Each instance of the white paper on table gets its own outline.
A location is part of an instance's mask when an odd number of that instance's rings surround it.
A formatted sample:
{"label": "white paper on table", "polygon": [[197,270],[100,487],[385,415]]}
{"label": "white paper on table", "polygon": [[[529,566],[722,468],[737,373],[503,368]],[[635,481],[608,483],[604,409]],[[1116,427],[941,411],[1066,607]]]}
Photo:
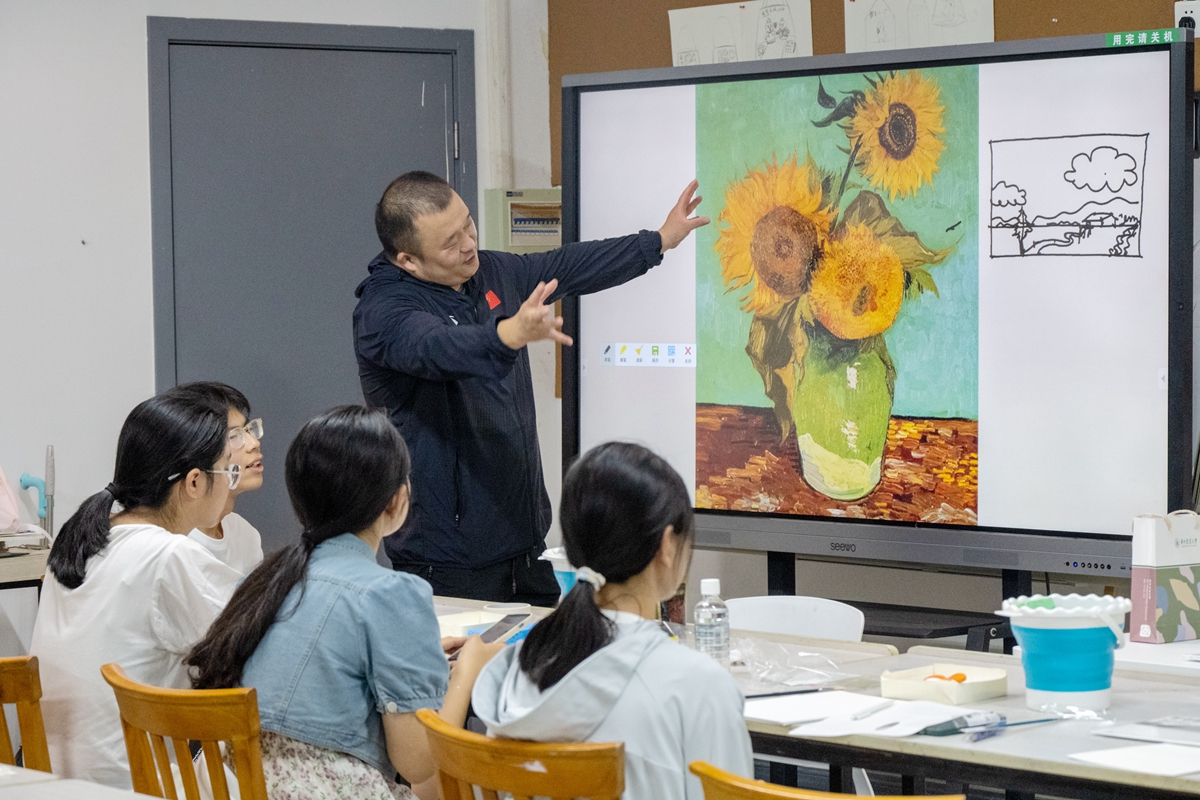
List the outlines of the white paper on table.
{"label": "white paper on table", "polygon": [[845,28],[845,52],[851,53],[934,46],[994,42],[994,17],[993,0],[844,0]]}
{"label": "white paper on table", "polygon": [[811,0],[753,0],[745,3],[732,3],[672,10],[668,12],[674,65],[679,66],[759,60],[812,55]]}
{"label": "white paper on table", "polygon": [[1113,738],[1160,743],[1169,743],[1193,746],[1200,746],[1200,731],[1174,727],[1162,727],[1150,724],[1136,723],[1098,729],[1092,732],[1096,735]]}
{"label": "white paper on table", "polygon": [[746,720],[788,726],[824,719],[832,715],[850,715],[884,702],[881,698],[842,691],[828,691],[769,697],[747,700],[744,706],[744,716]]}
{"label": "white paper on table", "polygon": [[927,701],[896,701],[892,706],[861,720],[850,719],[853,712],[844,712],[813,723],[804,724],[790,731],[789,735],[807,737],[835,737],[858,734],[863,734],[887,737],[901,737],[915,734],[927,727],[943,723],[974,712],[973,709],[958,707]]}
{"label": "white paper on table", "polygon": [[1159,743],[1070,754],[1068,758],[1109,768],[1171,777],[1200,772],[1200,748],[1174,744]]}

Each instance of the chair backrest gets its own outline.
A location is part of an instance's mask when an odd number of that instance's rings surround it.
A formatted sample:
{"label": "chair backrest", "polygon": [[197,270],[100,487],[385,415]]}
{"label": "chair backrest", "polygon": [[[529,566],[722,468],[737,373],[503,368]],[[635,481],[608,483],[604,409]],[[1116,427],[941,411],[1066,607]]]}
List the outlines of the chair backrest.
{"label": "chair backrest", "polygon": [[843,602],[817,597],[779,595],[729,599],[725,601],[729,612],[729,622],[732,629],[845,641],[861,641],[864,625],[864,615],[860,610]]}
{"label": "chair backrest", "polygon": [[[47,772],[51,771],[46,735],[40,706],[41,690],[38,661],[35,655],[0,659],[0,704],[15,703],[22,743],[23,763],[26,768]],[[11,765],[15,765],[15,756],[3,707],[0,705],[0,762]]]}
{"label": "chair backrest", "polygon": [[[700,778],[706,800],[854,800],[858,795],[824,792],[785,787],[739,776],[720,769],[704,761],[694,761],[689,766],[689,770]],[[922,800],[965,800],[965,795],[926,797]],[[905,800],[904,798],[878,796],[875,800]]]}
{"label": "chair backrest", "polygon": [[116,694],[135,792],[172,800],[179,800],[165,739],[171,739],[187,800],[200,800],[199,788],[188,744],[191,739],[202,745],[213,795],[218,800],[230,799],[218,742],[231,742],[233,759],[241,800],[267,800],[259,740],[260,728],[256,691],[252,689],[190,690],[164,689],[133,682],[116,663],[101,666],[101,673]]}
{"label": "chair backrest", "polygon": [[539,743],[493,738],[462,730],[446,722],[435,712],[425,709],[417,712],[418,718],[426,728],[430,747],[439,772],[443,800],[474,800],[473,786],[479,788],[484,800],[498,800],[499,792],[509,793],[516,800],[543,797],[555,800],[570,798],[590,798],[594,800],[618,800],[624,790],[624,743]]}

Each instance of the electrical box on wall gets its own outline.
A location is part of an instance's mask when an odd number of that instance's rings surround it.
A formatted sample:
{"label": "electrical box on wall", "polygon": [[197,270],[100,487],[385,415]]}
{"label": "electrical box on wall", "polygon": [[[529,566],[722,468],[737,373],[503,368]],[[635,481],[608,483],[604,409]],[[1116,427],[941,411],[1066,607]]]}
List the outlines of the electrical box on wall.
{"label": "electrical box on wall", "polygon": [[1195,29],[1197,18],[1200,17],[1200,0],[1180,0],[1174,3],[1176,26]]}
{"label": "electrical box on wall", "polygon": [[548,251],[562,244],[561,188],[547,189],[489,189],[484,192],[484,232],[482,245],[484,249],[521,254]]}

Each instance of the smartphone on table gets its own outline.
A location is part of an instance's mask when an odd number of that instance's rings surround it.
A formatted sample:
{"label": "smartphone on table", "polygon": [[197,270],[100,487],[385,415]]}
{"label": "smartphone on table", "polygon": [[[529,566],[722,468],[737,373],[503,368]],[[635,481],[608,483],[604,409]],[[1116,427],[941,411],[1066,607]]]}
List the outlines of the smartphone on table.
{"label": "smartphone on table", "polygon": [[[484,643],[490,643],[505,637],[523,624],[529,618],[530,614],[520,613],[507,615],[479,635]],[[456,661],[459,651],[456,651],[449,656],[449,661]]]}

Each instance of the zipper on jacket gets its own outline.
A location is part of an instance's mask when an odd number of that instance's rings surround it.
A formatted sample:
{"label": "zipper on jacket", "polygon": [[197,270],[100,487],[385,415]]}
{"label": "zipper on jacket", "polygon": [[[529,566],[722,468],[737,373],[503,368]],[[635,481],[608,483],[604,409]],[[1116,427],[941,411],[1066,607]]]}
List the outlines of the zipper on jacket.
{"label": "zipper on jacket", "polygon": [[460,478],[459,452],[457,447],[455,447],[454,476],[454,481],[456,490],[454,519],[456,527],[459,525],[462,507],[462,484]]}

